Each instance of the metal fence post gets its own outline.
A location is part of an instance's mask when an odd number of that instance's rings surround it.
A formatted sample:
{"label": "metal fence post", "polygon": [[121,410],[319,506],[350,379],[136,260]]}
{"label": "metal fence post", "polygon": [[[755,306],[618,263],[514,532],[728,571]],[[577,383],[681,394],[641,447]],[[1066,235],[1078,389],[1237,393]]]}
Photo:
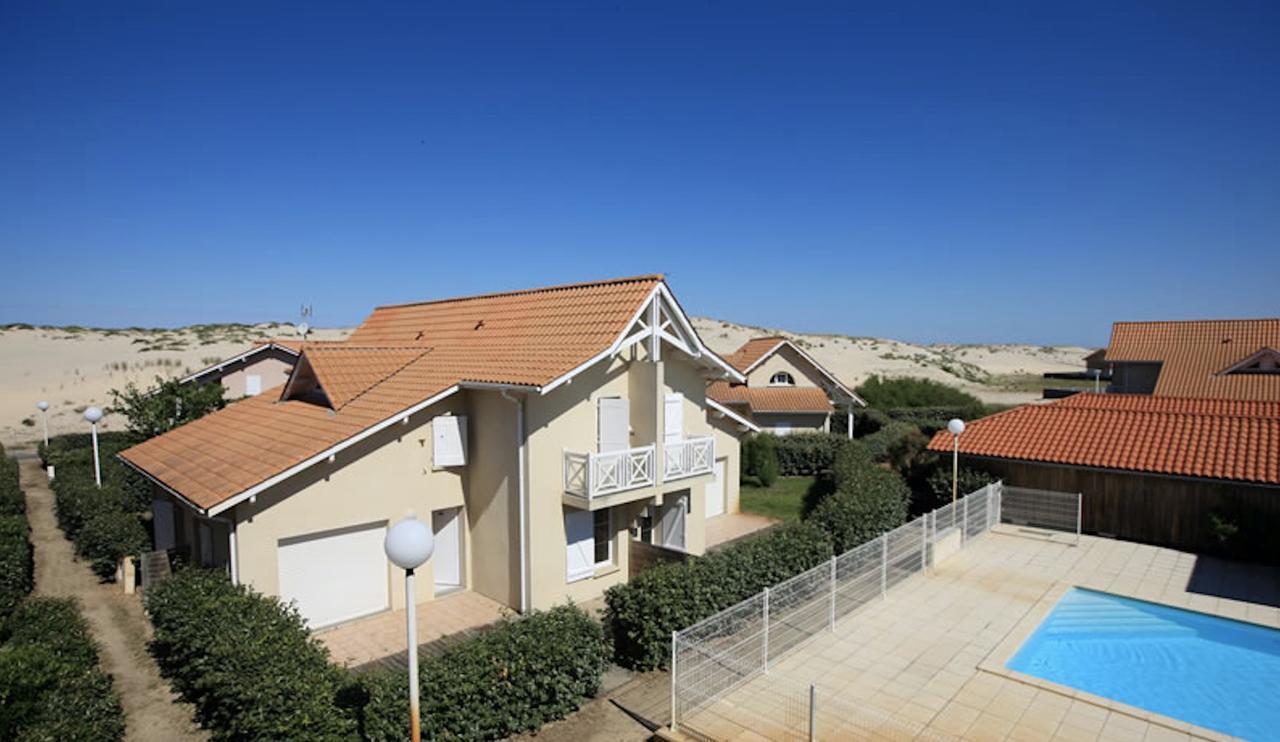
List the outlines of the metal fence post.
{"label": "metal fence post", "polygon": [[1080,544],[1080,540],[1082,529],[1082,493],[1077,493],[1076,533],[1076,545]]}
{"label": "metal fence post", "polygon": [[963,549],[967,544],[968,505],[970,497],[966,496],[962,501],[961,536],[961,545]]}
{"label": "metal fence post", "polygon": [[765,673],[768,673],[769,665],[769,588],[765,587],[763,593],[763,668]]}
{"label": "metal fence post", "polygon": [[928,514],[926,513],[921,519],[922,524],[921,545],[921,571],[923,572],[927,567],[928,526]]}
{"label": "metal fence post", "polygon": [[882,547],[882,558],[881,585],[882,599],[887,595],[887,550],[888,544],[887,533],[881,535]]}
{"label": "metal fence post", "polygon": [[830,630],[834,632],[835,628],[836,610],[837,561],[837,557],[833,556],[830,562],[830,596],[829,619]]}
{"label": "metal fence post", "polygon": [[671,674],[671,728],[673,732],[677,731],[677,681],[678,677],[677,666],[677,652],[678,632],[673,630],[672,635]]}
{"label": "metal fence post", "polygon": [[816,738],[816,686],[811,684],[809,688],[809,731],[808,738],[809,742],[814,742]]}

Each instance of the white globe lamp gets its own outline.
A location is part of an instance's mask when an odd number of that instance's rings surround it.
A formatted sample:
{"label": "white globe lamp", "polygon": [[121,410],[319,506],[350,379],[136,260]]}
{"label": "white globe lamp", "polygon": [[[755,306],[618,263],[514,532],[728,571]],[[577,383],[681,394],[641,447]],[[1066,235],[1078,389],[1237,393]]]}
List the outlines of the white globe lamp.
{"label": "white globe lamp", "polygon": [[950,433],[954,436],[958,436],[963,433],[965,429],[965,425],[964,421],[958,418],[949,420],[947,427]]}
{"label": "white globe lamp", "polygon": [[43,439],[46,446],[48,445],[48,417],[47,412],[50,406],[48,402],[42,399],[41,401],[37,402],[36,406],[41,412],[43,428]]}
{"label": "white globe lamp", "polygon": [[[958,486],[958,442],[959,436],[965,431],[965,425],[964,421],[958,418],[953,418],[947,423],[947,428],[953,437],[953,497],[952,501],[953,507],[957,500]],[[954,515],[954,506],[953,508],[953,517]]]}
{"label": "white globe lamp", "polygon": [[410,727],[412,742],[421,742],[419,703],[418,650],[416,638],[416,606],[414,586],[414,570],[426,563],[432,555],[434,548],[434,537],[430,527],[417,519],[414,513],[410,512],[407,517],[388,530],[384,543],[384,550],[389,560],[398,567],[405,570],[409,686],[410,692]]}

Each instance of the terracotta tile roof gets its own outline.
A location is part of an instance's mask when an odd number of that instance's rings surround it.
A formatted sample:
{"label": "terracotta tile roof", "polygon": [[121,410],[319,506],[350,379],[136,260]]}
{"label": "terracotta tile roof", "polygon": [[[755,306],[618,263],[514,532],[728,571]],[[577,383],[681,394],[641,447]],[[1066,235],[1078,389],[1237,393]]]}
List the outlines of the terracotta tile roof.
{"label": "terracotta tile roof", "polygon": [[333,446],[467,381],[538,386],[546,385],[610,348],[663,277],[646,276],[593,283],[378,308],[346,343],[305,344],[298,368],[311,367],[334,409],[302,400],[280,400],[282,387],[236,404],[121,452],[120,457],[201,508],[208,509],[326,451]]}
{"label": "terracotta tile roof", "polygon": [[1163,364],[1154,391],[1156,395],[1185,397],[1280,401],[1280,375],[1240,374],[1222,374],[1224,370],[1266,348],[1280,347],[1280,319],[1173,321],[1161,322],[1118,322],[1114,324],[1111,339],[1105,355],[1105,361],[1157,361]]}
{"label": "terracotta tile roof", "polygon": [[833,406],[825,391],[815,387],[752,387],[720,381],[708,385],[707,396],[724,405],[747,405],[753,413],[826,413],[832,410]]}
{"label": "terracotta tile roof", "polygon": [[[959,440],[960,453],[1050,463],[1280,485],[1280,402],[1265,402],[1130,395],[1081,393],[1049,404],[1023,406],[971,422]],[[952,437],[944,430],[936,434],[928,448],[942,452],[951,451]]]}
{"label": "terracotta tile roof", "polygon": [[726,357],[726,361],[740,371],[744,372],[763,357],[783,342],[787,342],[788,338],[780,335],[751,338],[743,346]]}

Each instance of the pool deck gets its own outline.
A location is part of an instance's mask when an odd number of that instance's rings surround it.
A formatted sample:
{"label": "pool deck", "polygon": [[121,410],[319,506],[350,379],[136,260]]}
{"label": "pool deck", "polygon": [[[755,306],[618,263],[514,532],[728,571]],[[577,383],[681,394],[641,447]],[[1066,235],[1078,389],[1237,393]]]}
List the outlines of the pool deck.
{"label": "pool deck", "polygon": [[818,739],[1115,740],[1119,742],[1149,740],[1233,739],[1226,735],[1005,669],[1004,665],[1068,589],[1080,586],[1280,629],[1280,569],[1236,564],[1158,547],[1094,537],[1051,538],[1002,525],[926,573],[911,578],[890,591],[886,599],[868,605],[770,665],[770,673],[753,678],[683,722],[680,731],[693,738],[745,740],[803,738],[808,724],[808,685],[817,687]]}

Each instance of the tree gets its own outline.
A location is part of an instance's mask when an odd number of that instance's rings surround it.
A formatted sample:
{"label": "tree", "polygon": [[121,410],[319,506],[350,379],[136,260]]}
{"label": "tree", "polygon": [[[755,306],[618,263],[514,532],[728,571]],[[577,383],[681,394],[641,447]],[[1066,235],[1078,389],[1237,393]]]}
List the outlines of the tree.
{"label": "tree", "polygon": [[155,388],[149,391],[141,391],[131,382],[122,390],[112,390],[112,411],[124,415],[129,421],[129,431],[143,440],[151,438],[224,407],[226,403],[223,386],[217,383],[200,384],[194,383],[181,383],[176,379],[165,380],[157,375]]}

